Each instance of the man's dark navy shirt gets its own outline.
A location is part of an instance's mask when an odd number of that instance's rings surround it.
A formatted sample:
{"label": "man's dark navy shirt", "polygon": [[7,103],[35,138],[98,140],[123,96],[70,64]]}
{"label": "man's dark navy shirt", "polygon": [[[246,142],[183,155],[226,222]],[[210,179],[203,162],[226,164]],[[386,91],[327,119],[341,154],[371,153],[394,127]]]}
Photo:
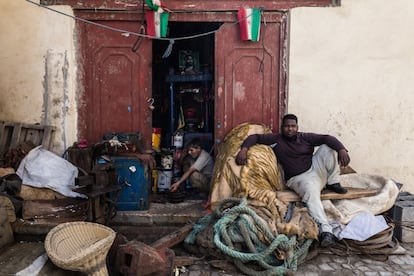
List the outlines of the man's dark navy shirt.
{"label": "man's dark navy shirt", "polygon": [[342,149],[345,149],[344,145],[336,138],[330,135],[326,135],[311,133],[298,132],[296,139],[289,139],[280,134],[276,134],[272,133],[268,134],[255,134],[251,135],[245,140],[241,146],[249,148],[254,145],[257,144],[271,145],[278,161],[283,167],[285,178],[287,180],[292,177],[300,174],[311,168],[313,155],[315,147],[325,144],[337,152]]}

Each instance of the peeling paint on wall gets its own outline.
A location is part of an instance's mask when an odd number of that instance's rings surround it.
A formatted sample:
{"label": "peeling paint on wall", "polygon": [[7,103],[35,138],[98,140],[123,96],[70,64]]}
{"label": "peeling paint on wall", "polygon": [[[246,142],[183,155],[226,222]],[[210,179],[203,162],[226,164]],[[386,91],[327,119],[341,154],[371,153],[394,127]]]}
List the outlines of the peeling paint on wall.
{"label": "peeling paint on wall", "polygon": [[[0,1],[0,9],[2,13],[0,20],[0,39],[2,43],[2,50],[0,54],[0,99],[0,120],[30,124],[45,124],[54,126],[60,132],[55,135],[51,150],[59,155],[63,153],[65,145],[73,143],[77,136],[76,122],[77,117],[76,108],[76,72],[77,68],[75,62],[76,50],[73,38],[75,21],[30,4],[24,1]],[[58,6],[57,10],[73,16],[73,10],[68,6]]]}
{"label": "peeling paint on wall", "polygon": [[235,100],[238,100],[243,101],[245,97],[245,88],[243,82],[236,81],[234,91],[234,96]]}
{"label": "peeling paint on wall", "polygon": [[53,147],[53,151],[60,151],[64,150],[68,147],[67,142],[67,117],[69,109],[68,82],[68,75],[69,64],[66,52],[62,53],[53,53],[55,51],[48,49],[44,57],[44,70],[45,70],[43,82],[43,102],[41,120],[41,124],[58,126],[55,135],[60,138],[56,139]]}

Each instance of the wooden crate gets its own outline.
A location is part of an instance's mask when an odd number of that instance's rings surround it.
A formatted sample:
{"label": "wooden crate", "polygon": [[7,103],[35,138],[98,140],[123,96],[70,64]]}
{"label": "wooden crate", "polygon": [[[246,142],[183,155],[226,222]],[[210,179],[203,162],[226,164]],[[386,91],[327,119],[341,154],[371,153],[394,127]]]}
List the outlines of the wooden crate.
{"label": "wooden crate", "polygon": [[23,142],[31,140],[35,145],[42,145],[46,150],[51,150],[53,143],[53,138],[56,128],[52,126],[42,125],[37,125],[21,123],[14,122],[0,121],[0,165],[3,161],[4,155],[10,148],[15,148]]}

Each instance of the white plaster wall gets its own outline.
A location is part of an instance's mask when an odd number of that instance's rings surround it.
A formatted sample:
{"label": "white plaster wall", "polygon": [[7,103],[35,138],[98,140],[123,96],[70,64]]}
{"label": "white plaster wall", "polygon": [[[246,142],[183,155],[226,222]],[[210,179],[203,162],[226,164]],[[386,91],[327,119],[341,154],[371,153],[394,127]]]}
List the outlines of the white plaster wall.
{"label": "white plaster wall", "polygon": [[[24,0],[2,1],[0,4],[1,15],[0,20],[0,39],[1,43],[0,60],[0,120],[36,124],[36,123],[56,126],[57,128],[53,151],[61,153],[76,140],[76,110],[75,87],[76,73],[73,36],[74,20],[39,7]],[[72,15],[71,7],[55,6],[53,8]]]}
{"label": "white plaster wall", "polygon": [[291,12],[291,25],[288,111],[299,115],[299,123],[301,131],[309,131],[336,135],[347,147],[351,156],[351,167],[361,173],[377,174],[392,178],[404,184],[403,191],[414,192],[414,69],[414,0],[342,0],[342,7],[328,8],[297,8]]}

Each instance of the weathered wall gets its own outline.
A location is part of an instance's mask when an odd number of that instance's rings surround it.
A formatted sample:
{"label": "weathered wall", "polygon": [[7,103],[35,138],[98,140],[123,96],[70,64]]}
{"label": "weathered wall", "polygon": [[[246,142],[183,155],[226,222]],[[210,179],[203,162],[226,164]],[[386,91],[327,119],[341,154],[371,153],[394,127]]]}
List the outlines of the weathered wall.
{"label": "weathered wall", "polygon": [[[54,151],[60,153],[76,139],[76,109],[75,91],[76,69],[74,65],[74,46],[73,36],[74,20],[39,7],[22,0],[0,1],[0,40],[2,44],[0,54],[0,120],[22,122],[32,124],[38,123],[52,125],[57,127]],[[59,6],[54,8],[66,13],[72,14],[71,8]]]}
{"label": "weathered wall", "polygon": [[342,140],[349,150],[351,157],[351,166],[360,173],[378,174],[390,177],[404,184],[403,190],[414,192],[414,172],[412,162],[414,154],[414,95],[413,91],[414,69],[414,20],[412,16],[414,0],[342,0],[342,6],[335,8],[302,8],[294,9],[291,14],[290,67],[288,111],[299,115],[300,130],[334,134]]}

